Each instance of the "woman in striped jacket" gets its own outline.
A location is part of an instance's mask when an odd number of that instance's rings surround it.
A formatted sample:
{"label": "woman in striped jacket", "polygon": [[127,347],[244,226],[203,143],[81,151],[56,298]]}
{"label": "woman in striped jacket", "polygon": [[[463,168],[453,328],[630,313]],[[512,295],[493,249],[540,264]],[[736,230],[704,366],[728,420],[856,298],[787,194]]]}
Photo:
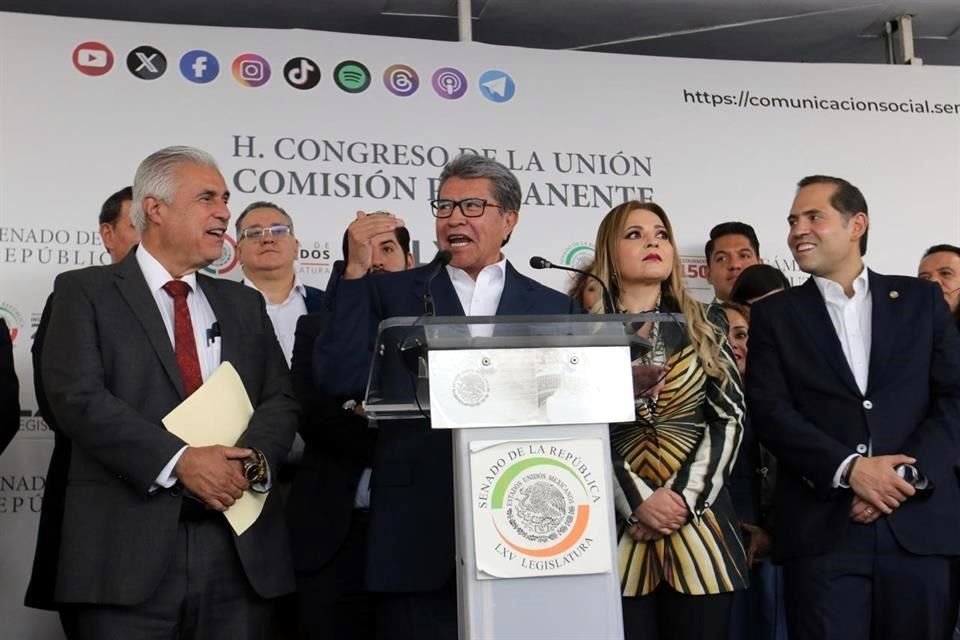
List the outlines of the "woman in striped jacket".
{"label": "woman in striped jacket", "polygon": [[[742,434],[744,404],[741,383],[726,336],[726,316],[718,306],[707,307],[693,299],[684,289],[681,266],[672,228],[664,210],[655,203],[631,201],[610,210],[597,230],[595,273],[607,284],[619,312],[633,314],[647,312],[682,314],[684,320],[650,321],[635,328],[644,341],[633,362],[636,412],[634,421],[610,426],[617,488],[619,562],[626,637],[653,640],[660,638],[725,639],[733,591],[747,588],[746,560],[737,520],[725,485],[736,458]],[[599,301],[591,311],[603,312]]]}

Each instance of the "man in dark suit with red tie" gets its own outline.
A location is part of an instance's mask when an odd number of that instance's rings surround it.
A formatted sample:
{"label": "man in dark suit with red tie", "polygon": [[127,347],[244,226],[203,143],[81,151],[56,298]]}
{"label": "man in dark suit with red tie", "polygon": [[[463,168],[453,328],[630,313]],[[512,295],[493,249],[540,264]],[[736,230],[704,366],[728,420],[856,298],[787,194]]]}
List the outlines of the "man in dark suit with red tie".
{"label": "man in dark suit with red tie", "polygon": [[[269,495],[257,521],[241,535],[236,535],[222,516],[247,489],[264,492],[271,488],[273,471],[291,444],[298,413],[284,361],[261,297],[255,290],[196,273],[220,256],[229,218],[227,185],[210,155],[188,147],[170,147],[150,155],[138,168],[134,183],[132,215],[143,241],[119,264],[64,273],[57,278],[42,359],[44,387],[56,422],[72,441],[55,594],[56,603],[73,605],[77,639],[171,638],[226,639],[267,638],[271,599],[293,590],[293,578],[282,508],[276,495]],[[162,419],[207,379],[222,362],[230,362],[238,372],[255,411],[236,446],[191,447],[163,427]]]}
{"label": "man in dark suit with red tie", "polygon": [[758,302],[752,307],[746,392],[752,419],[762,440],[779,459],[774,553],[783,564],[790,640],[925,639],[950,638],[957,611],[955,560],[960,554],[960,491],[953,468],[960,448],[960,338],[938,287],[914,278],[881,275],[864,267],[868,226],[867,204],[858,188],[840,178],[813,175],[801,181],[789,215],[788,243],[800,268],[813,276],[804,284]]}

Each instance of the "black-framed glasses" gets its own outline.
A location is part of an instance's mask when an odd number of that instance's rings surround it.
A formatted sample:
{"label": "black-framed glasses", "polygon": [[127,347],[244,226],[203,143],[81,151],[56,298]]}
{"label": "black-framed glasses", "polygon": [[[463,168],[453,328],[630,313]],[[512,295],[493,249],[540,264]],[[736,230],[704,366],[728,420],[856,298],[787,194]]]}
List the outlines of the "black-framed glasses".
{"label": "black-framed glasses", "polygon": [[488,206],[502,209],[503,207],[482,198],[468,198],[458,201],[446,199],[436,199],[431,201],[431,206],[434,217],[439,218],[446,218],[451,216],[456,208],[460,208],[463,215],[467,217],[478,217],[482,216]]}
{"label": "black-framed glasses", "polygon": [[292,226],[284,224],[275,224],[265,227],[252,227],[244,229],[239,232],[239,239],[242,240],[246,238],[257,240],[262,240],[268,236],[272,238],[282,238],[292,235]]}

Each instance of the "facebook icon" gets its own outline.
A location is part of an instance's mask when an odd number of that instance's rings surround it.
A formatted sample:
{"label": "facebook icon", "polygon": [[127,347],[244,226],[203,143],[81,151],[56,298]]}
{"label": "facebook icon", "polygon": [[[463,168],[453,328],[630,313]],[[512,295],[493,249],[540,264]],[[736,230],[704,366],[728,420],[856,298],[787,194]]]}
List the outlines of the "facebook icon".
{"label": "facebook icon", "polygon": [[188,80],[195,83],[204,84],[212,81],[219,75],[219,63],[216,57],[212,54],[203,50],[192,50],[183,55],[180,61],[179,65],[182,75]]}

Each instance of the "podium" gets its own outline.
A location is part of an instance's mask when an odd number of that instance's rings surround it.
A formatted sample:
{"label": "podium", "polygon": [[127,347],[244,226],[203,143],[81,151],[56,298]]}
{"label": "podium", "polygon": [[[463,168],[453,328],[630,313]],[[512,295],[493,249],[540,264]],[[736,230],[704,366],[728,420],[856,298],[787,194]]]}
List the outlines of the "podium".
{"label": "podium", "polygon": [[380,324],[364,406],[368,415],[387,430],[392,419],[425,418],[433,429],[452,429],[460,640],[623,639],[614,508],[615,499],[625,500],[614,480],[610,454],[609,423],[633,421],[635,382],[630,363],[651,350],[650,329],[665,322],[679,327],[683,318],[672,314],[594,316],[401,317]]}

